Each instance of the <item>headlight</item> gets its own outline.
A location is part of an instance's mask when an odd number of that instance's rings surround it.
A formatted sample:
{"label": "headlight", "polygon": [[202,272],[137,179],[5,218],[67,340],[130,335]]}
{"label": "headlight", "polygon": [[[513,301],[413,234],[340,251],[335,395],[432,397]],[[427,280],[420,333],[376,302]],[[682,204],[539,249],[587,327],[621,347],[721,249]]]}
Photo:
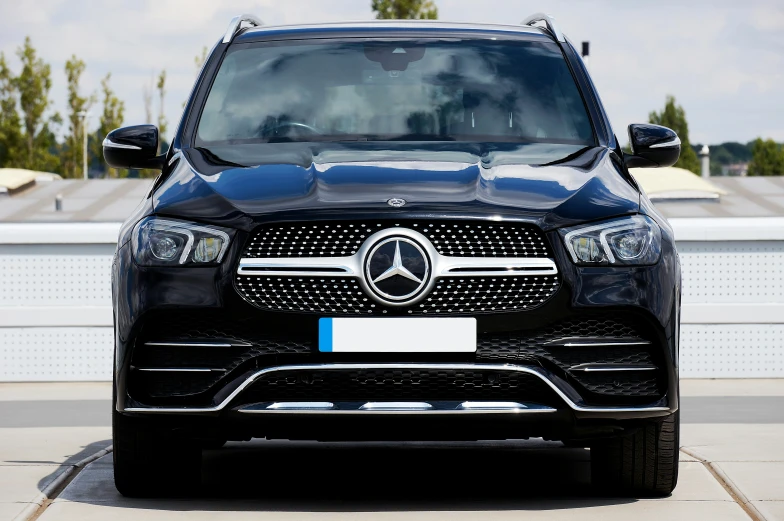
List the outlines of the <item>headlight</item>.
{"label": "headlight", "polygon": [[581,265],[650,265],[658,262],[661,252],[661,232],[659,226],[649,217],[638,215],[610,221],[597,225],[560,229],[567,249],[575,263]]}
{"label": "headlight", "polygon": [[134,258],[140,266],[176,266],[189,264],[198,265],[212,265],[220,263],[229,245],[231,231],[209,226],[198,225],[194,223],[164,219],[155,217],[147,217],[138,223],[135,228],[132,242]]}

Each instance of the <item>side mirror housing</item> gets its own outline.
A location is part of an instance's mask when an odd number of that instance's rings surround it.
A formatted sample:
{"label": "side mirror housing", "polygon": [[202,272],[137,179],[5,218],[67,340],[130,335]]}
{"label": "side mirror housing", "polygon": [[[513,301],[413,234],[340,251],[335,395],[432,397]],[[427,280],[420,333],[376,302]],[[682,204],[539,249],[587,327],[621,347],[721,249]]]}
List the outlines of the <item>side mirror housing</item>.
{"label": "side mirror housing", "polygon": [[157,127],[153,125],[135,125],[121,128],[114,130],[107,135],[103,142],[103,153],[106,163],[113,168],[124,169],[152,169],[161,170],[165,163],[165,155],[157,155],[159,135]]}
{"label": "side mirror housing", "polygon": [[681,141],[675,132],[667,127],[651,124],[631,124],[628,129],[632,154],[624,154],[624,162],[628,168],[643,168],[671,166],[676,163],[680,155]]}

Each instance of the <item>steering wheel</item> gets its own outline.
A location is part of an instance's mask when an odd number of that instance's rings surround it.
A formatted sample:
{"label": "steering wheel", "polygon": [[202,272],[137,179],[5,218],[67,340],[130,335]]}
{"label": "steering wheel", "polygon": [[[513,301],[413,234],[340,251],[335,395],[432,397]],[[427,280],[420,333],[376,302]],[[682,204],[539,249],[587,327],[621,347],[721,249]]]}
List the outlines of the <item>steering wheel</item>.
{"label": "steering wheel", "polygon": [[277,130],[287,127],[298,129],[303,129],[313,134],[322,135],[323,133],[322,131],[310,125],[304,123],[293,121],[288,122],[283,122],[277,125]]}

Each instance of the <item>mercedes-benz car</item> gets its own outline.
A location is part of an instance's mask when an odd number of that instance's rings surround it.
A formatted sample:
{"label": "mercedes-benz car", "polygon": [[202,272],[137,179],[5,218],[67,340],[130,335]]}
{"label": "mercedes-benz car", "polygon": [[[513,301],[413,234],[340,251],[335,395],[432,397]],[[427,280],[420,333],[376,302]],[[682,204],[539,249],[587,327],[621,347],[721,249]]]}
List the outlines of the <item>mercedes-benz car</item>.
{"label": "mercedes-benz car", "polygon": [[121,229],[112,274],[115,334],[113,431],[115,485],[123,495],[182,494],[198,490],[202,449],[253,438],[304,440],[495,440],[539,437],[590,449],[593,484],[610,493],[666,495],[676,486],[678,466],[678,358],[680,270],[671,228],[630,175],[629,167],[671,166],[680,154],[680,140],[671,129],[647,124],[629,125],[630,152],[623,152],[581,57],[550,16],[536,14],[517,26],[395,21],[264,27],[255,16],[236,16],[202,68],[168,152],[158,155],[159,131],[149,124],[113,130],[103,142],[105,159],[111,167],[160,170],[151,190]]}

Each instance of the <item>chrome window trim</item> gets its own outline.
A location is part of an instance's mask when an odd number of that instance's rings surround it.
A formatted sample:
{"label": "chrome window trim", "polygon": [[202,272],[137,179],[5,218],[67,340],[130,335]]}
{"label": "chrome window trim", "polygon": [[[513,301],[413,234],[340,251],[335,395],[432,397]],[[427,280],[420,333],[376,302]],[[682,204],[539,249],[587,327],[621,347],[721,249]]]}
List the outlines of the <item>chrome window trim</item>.
{"label": "chrome window trim", "polygon": [[384,369],[423,370],[475,370],[506,371],[529,374],[537,377],[550,387],[568,407],[577,412],[596,413],[651,412],[665,412],[671,410],[667,407],[657,406],[649,406],[631,407],[625,406],[617,407],[587,406],[576,403],[551,379],[551,375],[546,370],[536,367],[501,364],[390,364],[358,364],[337,363],[278,366],[262,369],[251,375],[219,404],[211,407],[192,408],[186,407],[133,407],[125,408],[123,412],[136,413],[182,413],[186,414],[195,413],[213,413],[222,411],[228,405],[250,385],[259,378],[270,373],[287,371],[328,370]]}
{"label": "chrome window trim", "polygon": [[106,137],[102,143],[102,147],[111,148],[131,150],[142,150],[142,148],[138,146],[119,143],[113,141]]}
{"label": "chrome window trim", "polygon": [[[493,277],[557,275],[559,271],[554,261],[549,258],[503,257],[455,257],[441,255],[426,236],[410,228],[394,227],[378,231],[366,239],[355,255],[343,257],[275,258],[241,258],[236,274],[247,276],[300,276],[323,277],[355,277],[366,294],[378,302],[390,306],[411,306],[426,298],[431,292],[439,279],[449,277]],[[364,268],[366,260],[378,243],[392,237],[399,237],[416,242],[425,252],[431,263],[430,280],[420,290],[419,295],[410,300],[398,302],[381,299],[368,283]],[[253,268],[261,268],[256,272]]]}

